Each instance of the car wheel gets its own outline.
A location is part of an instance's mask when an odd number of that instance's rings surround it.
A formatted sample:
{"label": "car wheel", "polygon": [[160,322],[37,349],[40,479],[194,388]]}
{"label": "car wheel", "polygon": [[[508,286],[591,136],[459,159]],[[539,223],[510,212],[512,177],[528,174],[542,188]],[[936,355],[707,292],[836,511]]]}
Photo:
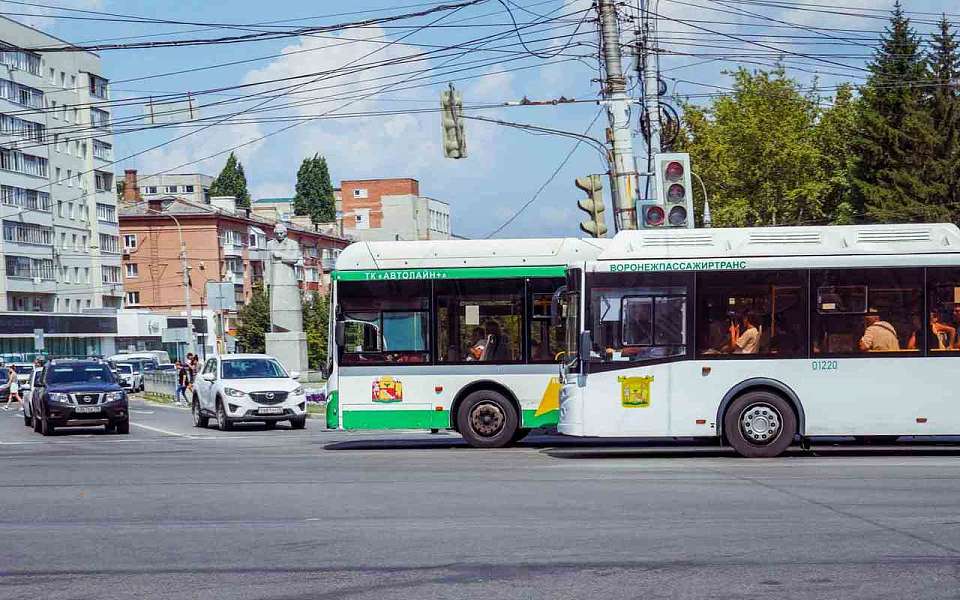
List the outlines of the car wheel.
{"label": "car wheel", "polygon": [[772,392],[759,390],[746,393],[732,402],[724,416],[724,430],[728,441],[740,456],[751,458],[769,458],[778,456],[792,444],[797,431],[797,420],[792,408],[786,400]]}
{"label": "car wheel", "polygon": [[36,414],[32,414],[32,421],[33,431],[37,433],[41,433],[41,422],[39,418]]}
{"label": "car wheel", "polygon": [[24,412],[23,418],[24,424],[24,426],[28,426],[26,427],[32,426],[33,421],[32,417],[27,414],[25,409]]}
{"label": "car wheel", "polygon": [[492,390],[478,390],[468,395],[457,410],[457,422],[460,433],[470,445],[479,448],[497,448],[507,446],[513,440],[519,425],[519,419],[516,409],[502,394]]}
{"label": "car wheel", "polygon": [[54,435],[55,431],[55,427],[48,418],[44,417],[41,420],[41,431],[42,435],[46,436],[50,436]]}
{"label": "car wheel", "polygon": [[201,428],[205,428],[208,426],[209,418],[202,414],[198,399],[195,398],[192,404],[191,412],[192,412],[194,427]]}
{"label": "car wheel", "polygon": [[225,408],[222,402],[218,400],[217,407],[217,414],[218,426],[221,431],[229,431],[233,429],[233,424],[227,416],[226,413]]}
{"label": "car wheel", "polygon": [[292,429],[304,429],[306,425],[306,416],[291,419],[290,424]]}
{"label": "car wheel", "polygon": [[115,425],[116,433],[121,434],[129,434],[130,428],[130,424],[129,419],[125,419],[125,420],[117,422]]}

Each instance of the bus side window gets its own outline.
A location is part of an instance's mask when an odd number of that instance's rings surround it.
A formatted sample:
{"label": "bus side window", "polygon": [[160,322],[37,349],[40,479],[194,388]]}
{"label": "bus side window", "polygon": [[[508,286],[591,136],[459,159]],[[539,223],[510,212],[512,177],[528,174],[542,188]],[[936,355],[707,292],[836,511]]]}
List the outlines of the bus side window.
{"label": "bus side window", "polygon": [[927,296],[928,318],[927,347],[931,353],[938,353],[957,352],[960,348],[960,340],[957,339],[960,326],[960,268],[938,267],[927,269]]}
{"label": "bus side window", "polygon": [[923,268],[867,268],[863,269],[823,269],[811,271],[811,350],[814,355],[826,356],[861,355],[874,352],[901,353],[906,356],[917,353],[924,338],[923,327],[924,320]]}

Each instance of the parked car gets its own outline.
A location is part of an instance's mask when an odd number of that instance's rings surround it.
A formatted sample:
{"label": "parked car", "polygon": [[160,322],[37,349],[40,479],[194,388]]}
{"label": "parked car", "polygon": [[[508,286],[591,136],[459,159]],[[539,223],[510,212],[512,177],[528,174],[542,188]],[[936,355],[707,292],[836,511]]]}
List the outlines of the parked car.
{"label": "parked car", "polygon": [[177,369],[175,364],[171,363],[161,363],[158,367],[157,371],[166,372],[171,372],[175,373]]}
{"label": "parked car", "polygon": [[80,426],[85,427],[103,425],[108,432],[129,434],[129,413],[127,396],[115,378],[111,370],[105,362],[98,360],[55,359],[48,362],[36,380],[36,386],[31,395],[31,416],[34,430],[45,435],[52,435],[56,428]]}
{"label": "parked car", "polygon": [[293,429],[302,429],[306,423],[306,399],[303,388],[297,381],[299,373],[295,372],[287,373],[283,366],[272,356],[261,354],[238,354],[213,357],[207,360],[195,382],[192,409],[195,427],[206,427],[210,419],[216,419],[220,430],[229,430],[236,422],[263,422],[270,428],[280,421],[289,421]]}
{"label": "parked car", "polygon": [[142,388],[143,382],[142,372],[137,371],[133,365],[129,363],[113,363],[118,382],[125,390],[136,391]]}
{"label": "parked car", "polygon": [[37,386],[38,381],[43,372],[42,368],[32,368],[31,373],[29,387],[21,395],[23,400],[22,405],[22,409],[25,426],[32,426],[33,422],[32,413],[32,396]]}

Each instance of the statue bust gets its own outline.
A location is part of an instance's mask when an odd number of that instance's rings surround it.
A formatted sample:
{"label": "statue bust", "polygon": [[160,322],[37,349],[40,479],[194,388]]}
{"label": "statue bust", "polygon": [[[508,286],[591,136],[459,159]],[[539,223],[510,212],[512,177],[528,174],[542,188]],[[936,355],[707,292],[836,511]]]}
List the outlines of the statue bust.
{"label": "statue bust", "polygon": [[269,283],[271,332],[303,332],[301,295],[295,267],[304,265],[298,244],[287,236],[287,228],[281,223],[277,223],[274,229],[276,239],[268,242],[267,246],[269,253]]}

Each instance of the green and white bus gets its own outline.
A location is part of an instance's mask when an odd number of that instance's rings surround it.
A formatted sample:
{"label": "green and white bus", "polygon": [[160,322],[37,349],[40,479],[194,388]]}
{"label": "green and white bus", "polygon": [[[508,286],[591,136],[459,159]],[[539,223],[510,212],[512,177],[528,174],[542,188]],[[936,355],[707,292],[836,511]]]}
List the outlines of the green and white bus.
{"label": "green and white bus", "polygon": [[594,259],[608,240],[556,239],[505,239],[353,243],[340,254],[332,277],[331,330],[327,412],[327,427],[349,430],[380,429],[454,429],[475,447],[503,447],[523,437],[530,429],[556,426],[559,396],[558,362],[566,346],[564,326],[551,323],[551,306],[564,285],[567,264]]}
{"label": "green and white bus", "polygon": [[743,456],[771,458],[795,443],[818,436],[927,436],[960,434],[960,397],[955,380],[960,364],[960,230],[951,224],[921,224],[620,232],[597,258],[570,267],[565,295],[569,329],[579,331],[562,369],[559,433],[576,436],[669,437],[719,437]]}

